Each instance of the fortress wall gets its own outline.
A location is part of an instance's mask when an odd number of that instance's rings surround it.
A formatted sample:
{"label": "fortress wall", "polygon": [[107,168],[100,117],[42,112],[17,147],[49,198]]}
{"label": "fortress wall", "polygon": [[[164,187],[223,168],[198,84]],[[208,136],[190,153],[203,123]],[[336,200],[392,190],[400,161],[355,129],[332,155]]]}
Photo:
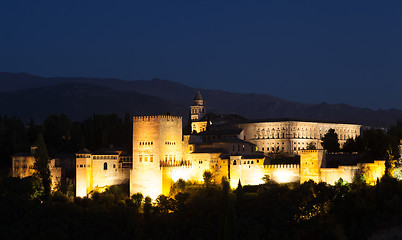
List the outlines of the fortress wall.
{"label": "fortress wall", "polygon": [[385,160],[375,160],[374,163],[365,163],[359,164],[363,174],[364,174],[366,182],[367,183],[371,185],[375,185],[377,181],[377,177],[379,179],[383,178],[382,177],[385,173]]}
{"label": "fortress wall", "polygon": [[222,178],[225,177],[229,180],[229,168],[228,163],[229,165],[230,161],[229,159],[223,159],[219,158],[219,154],[215,154],[215,155],[211,157],[210,164],[210,170],[213,174],[214,181],[218,184],[221,184]]}
{"label": "fortress wall", "polygon": [[268,165],[264,166],[264,176],[265,174],[269,175],[270,179],[271,180],[278,183],[284,183],[299,182],[300,180],[300,166],[297,164],[280,164],[276,165]]}
{"label": "fortress wall", "polygon": [[321,168],[321,181],[325,182],[331,185],[333,185],[341,178],[345,181],[350,183],[352,182],[354,177],[359,170],[360,168],[357,166],[340,166],[337,168]]}
{"label": "fortress wall", "polygon": [[242,185],[257,185],[265,183],[262,179],[264,176],[265,172],[263,163],[263,159],[243,159],[239,156],[231,156],[230,161],[230,184],[231,188],[236,188],[240,179]]}
{"label": "fortress wall", "polygon": [[162,194],[167,195],[169,194],[171,186],[180,179],[183,179],[184,181],[193,180],[194,182],[193,173],[192,175],[193,171],[194,170],[192,166],[179,166],[175,167],[163,167],[162,170]]}
{"label": "fortress wall", "polygon": [[337,168],[321,168],[321,164],[324,158],[324,154],[323,150],[304,150],[301,152],[300,169],[300,184],[311,179],[318,183],[322,181],[329,184],[333,184],[341,178],[345,181],[352,182],[356,174],[360,172],[364,174],[367,184],[375,185],[377,180],[383,176],[385,172],[385,161],[376,160],[374,163],[360,163],[354,166],[340,166]]}

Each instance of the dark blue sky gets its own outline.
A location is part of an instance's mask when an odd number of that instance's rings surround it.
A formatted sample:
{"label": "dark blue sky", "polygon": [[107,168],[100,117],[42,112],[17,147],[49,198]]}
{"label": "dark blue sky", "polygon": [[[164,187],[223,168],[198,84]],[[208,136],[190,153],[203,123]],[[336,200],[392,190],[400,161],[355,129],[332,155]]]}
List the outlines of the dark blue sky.
{"label": "dark blue sky", "polygon": [[23,72],[44,76],[114,77],[129,80],[147,80],[155,77],[175,81],[194,87],[240,92],[251,92],[264,93],[295,101],[314,103],[325,101],[331,103],[341,102],[375,109],[402,108],[402,1],[288,1],[284,0],[268,1],[106,1],[79,1],[1,0],[0,5],[0,71]]}

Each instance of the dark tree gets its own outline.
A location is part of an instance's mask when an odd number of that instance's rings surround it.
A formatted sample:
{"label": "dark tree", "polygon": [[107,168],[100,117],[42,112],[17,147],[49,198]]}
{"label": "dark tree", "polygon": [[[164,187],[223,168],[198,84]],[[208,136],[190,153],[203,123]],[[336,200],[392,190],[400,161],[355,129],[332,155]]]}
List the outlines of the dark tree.
{"label": "dark tree", "polygon": [[188,135],[192,133],[191,131],[192,127],[191,113],[189,110],[188,115],[188,117],[186,126],[184,127],[183,132],[184,135]]}
{"label": "dark tree", "polygon": [[354,139],[350,138],[349,139],[348,138],[342,148],[342,151],[348,153],[356,152],[356,144]]}
{"label": "dark tree", "polygon": [[211,172],[206,170],[206,172],[205,170],[203,174],[204,184],[205,184],[207,188],[209,188],[212,182],[212,174]]}
{"label": "dark tree", "polygon": [[339,152],[340,148],[340,145],[338,141],[338,135],[335,131],[334,129],[329,129],[328,131],[321,140],[323,141],[322,144],[323,148],[329,152]]}
{"label": "dark tree", "polygon": [[50,194],[51,180],[50,172],[49,167],[49,157],[46,145],[42,134],[39,134],[37,142],[37,148],[35,152],[35,158],[34,169],[36,170],[35,174],[40,180],[42,184],[43,188],[43,200],[47,200]]}
{"label": "dark tree", "polygon": [[309,150],[316,150],[316,147],[314,143],[312,142],[311,142],[307,145],[306,149]]}
{"label": "dark tree", "polygon": [[382,159],[386,156],[386,152],[389,145],[388,142],[387,138],[384,132],[380,129],[366,129],[362,134],[362,138],[363,142],[364,150],[367,160]]}
{"label": "dark tree", "polygon": [[20,119],[16,118],[9,118],[5,116],[4,118],[0,117],[0,171],[5,171],[3,170],[7,169],[2,166],[10,166],[11,161],[10,160],[10,156],[15,153],[20,152],[27,151],[28,149],[26,130],[24,124]]}
{"label": "dark tree", "polygon": [[136,193],[132,195],[131,198],[132,201],[135,209],[137,213],[138,212],[139,212],[140,207],[141,209],[143,198],[143,194],[141,193]]}
{"label": "dark tree", "polygon": [[71,129],[72,125],[70,120],[63,114],[59,116],[55,115],[51,115],[46,118],[43,123],[44,129],[44,139],[48,145],[48,149],[50,153],[55,153],[59,151],[66,152],[72,152],[73,150],[71,146]]}
{"label": "dark tree", "polygon": [[143,209],[144,216],[147,220],[150,216],[152,207],[152,200],[148,195],[147,198],[146,196],[144,200]]}
{"label": "dark tree", "polygon": [[238,185],[236,191],[236,199],[238,203],[242,202],[244,197],[244,193],[242,185],[240,179],[239,180]]}
{"label": "dark tree", "polygon": [[387,150],[385,166],[385,175],[388,177],[394,177],[395,166],[397,162],[395,158],[393,152],[392,154],[392,150],[388,149],[390,150]]}

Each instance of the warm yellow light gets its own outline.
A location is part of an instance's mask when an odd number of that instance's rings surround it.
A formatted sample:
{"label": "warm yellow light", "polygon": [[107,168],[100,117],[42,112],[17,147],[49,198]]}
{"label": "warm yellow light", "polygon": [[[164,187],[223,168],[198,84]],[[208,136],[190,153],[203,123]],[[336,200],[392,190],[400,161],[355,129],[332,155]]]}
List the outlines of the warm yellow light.
{"label": "warm yellow light", "polygon": [[286,171],[277,171],[273,173],[274,177],[278,183],[287,183],[292,181],[293,176],[290,172]]}
{"label": "warm yellow light", "polygon": [[180,179],[182,179],[186,181],[190,179],[189,174],[190,172],[185,168],[179,168],[171,170],[170,175],[171,179],[175,182],[179,180]]}

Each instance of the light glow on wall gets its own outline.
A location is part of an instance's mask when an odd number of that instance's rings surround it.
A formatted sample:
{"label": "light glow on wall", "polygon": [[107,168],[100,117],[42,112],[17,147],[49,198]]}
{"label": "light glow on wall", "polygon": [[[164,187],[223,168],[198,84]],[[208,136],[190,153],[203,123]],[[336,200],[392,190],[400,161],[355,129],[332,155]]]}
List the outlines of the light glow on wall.
{"label": "light glow on wall", "polygon": [[172,169],[170,173],[170,178],[175,182],[176,182],[180,179],[184,179],[182,180],[186,181],[190,180],[189,172],[187,168],[175,168],[177,169]]}
{"label": "light glow on wall", "polygon": [[291,181],[295,178],[294,177],[289,171],[279,171],[281,170],[273,172],[274,178],[278,183],[284,183],[293,182]]}

